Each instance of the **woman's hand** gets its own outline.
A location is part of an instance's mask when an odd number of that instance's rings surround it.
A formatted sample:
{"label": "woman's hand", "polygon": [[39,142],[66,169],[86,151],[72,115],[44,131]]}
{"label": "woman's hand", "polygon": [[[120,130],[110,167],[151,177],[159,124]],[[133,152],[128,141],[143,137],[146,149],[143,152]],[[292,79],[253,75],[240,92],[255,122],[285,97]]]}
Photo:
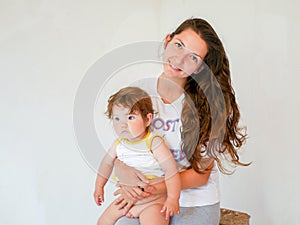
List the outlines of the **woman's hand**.
{"label": "woman's hand", "polygon": [[140,187],[134,187],[123,185],[118,184],[119,189],[114,192],[114,195],[120,195],[113,203],[116,205],[119,210],[123,209],[123,215],[126,215],[134,204],[139,200],[140,200],[151,195],[151,194],[147,192],[143,192]]}
{"label": "woman's hand", "polygon": [[[115,194],[113,195],[117,195],[122,194],[126,195],[130,198],[137,200],[142,200],[142,199],[147,197],[151,195],[151,193],[145,191],[145,189],[141,187],[133,186],[122,185],[119,183],[116,185],[121,189],[119,189],[113,193]],[[147,186],[147,190],[149,189],[151,190],[150,186],[151,185]]]}
{"label": "woman's hand", "polygon": [[124,185],[133,186],[137,186],[143,188],[144,188],[149,184],[149,180],[139,171],[133,168],[128,166],[122,162],[120,160],[116,159],[114,164],[115,168],[115,173],[119,180],[119,183]]}

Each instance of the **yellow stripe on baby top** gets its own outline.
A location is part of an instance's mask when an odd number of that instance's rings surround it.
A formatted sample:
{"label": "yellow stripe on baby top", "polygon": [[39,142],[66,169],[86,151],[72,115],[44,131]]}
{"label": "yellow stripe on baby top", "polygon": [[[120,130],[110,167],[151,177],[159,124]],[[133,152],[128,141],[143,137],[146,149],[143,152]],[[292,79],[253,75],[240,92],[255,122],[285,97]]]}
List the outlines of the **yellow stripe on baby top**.
{"label": "yellow stripe on baby top", "polygon": [[127,143],[133,145],[139,144],[145,141],[147,141],[148,137],[149,139],[150,131],[148,131],[148,132],[144,138],[138,141],[132,142],[127,139],[123,138],[125,139],[120,139]]}
{"label": "yellow stripe on baby top", "polygon": [[[149,180],[153,180],[151,179],[159,178],[157,176],[149,174],[144,174],[144,176]],[[112,177],[112,180],[117,183],[119,180],[116,176],[115,173]]]}
{"label": "yellow stripe on baby top", "polygon": [[164,138],[162,136],[157,134],[153,134],[150,138],[150,140],[149,138],[146,142],[147,147],[152,154],[153,154],[153,150],[151,148],[152,142],[155,137],[160,137],[162,139]]}
{"label": "yellow stripe on baby top", "polygon": [[145,177],[150,180],[157,178],[159,178],[157,176],[149,174],[144,174]]}

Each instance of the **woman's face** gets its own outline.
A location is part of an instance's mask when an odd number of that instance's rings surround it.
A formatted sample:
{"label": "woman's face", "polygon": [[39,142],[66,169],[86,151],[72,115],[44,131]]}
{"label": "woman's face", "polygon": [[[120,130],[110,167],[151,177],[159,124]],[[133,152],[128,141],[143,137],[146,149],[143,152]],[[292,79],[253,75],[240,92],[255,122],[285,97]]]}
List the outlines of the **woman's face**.
{"label": "woman's face", "polygon": [[165,76],[176,78],[186,78],[192,74],[199,72],[200,67],[204,58],[207,53],[207,46],[204,40],[195,32],[191,29],[187,29],[176,35],[171,39],[170,34],[166,37],[164,57],[163,56],[164,66],[164,72]]}

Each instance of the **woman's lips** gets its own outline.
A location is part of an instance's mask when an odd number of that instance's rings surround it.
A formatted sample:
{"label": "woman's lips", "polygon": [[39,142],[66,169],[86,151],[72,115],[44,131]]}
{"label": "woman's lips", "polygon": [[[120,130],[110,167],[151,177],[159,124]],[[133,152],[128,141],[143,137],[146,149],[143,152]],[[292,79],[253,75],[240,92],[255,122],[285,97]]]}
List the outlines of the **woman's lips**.
{"label": "woman's lips", "polygon": [[169,63],[170,67],[174,70],[176,71],[180,71],[182,70],[171,63]]}

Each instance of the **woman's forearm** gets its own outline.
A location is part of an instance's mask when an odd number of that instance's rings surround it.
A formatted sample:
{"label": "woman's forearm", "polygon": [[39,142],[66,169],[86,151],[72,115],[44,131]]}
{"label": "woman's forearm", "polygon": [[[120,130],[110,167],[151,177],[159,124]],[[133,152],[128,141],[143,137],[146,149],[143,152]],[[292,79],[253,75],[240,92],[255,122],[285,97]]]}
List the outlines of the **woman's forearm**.
{"label": "woman's forearm", "polygon": [[139,171],[127,165],[116,158],[114,161],[115,171],[116,176],[119,178],[120,183],[132,186],[139,186],[144,187],[145,184],[146,186],[149,182],[145,176]]}
{"label": "woman's forearm", "polygon": [[202,173],[198,173],[193,169],[190,169],[180,172],[181,182],[181,188],[182,190],[187,189],[194,188],[196,187],[205,185],[208,181],[210,175],[211,169],[209,171],[205,171]]}
{"label": "woman's forearm", "polygon": [[[179,173],[181,180],[181,190],[193,188],[200,186],[202,186],[206,184],[208,180],[210,175],[211,169],[202,173],[198,173],[193,169],[189,169]],[[150,192],[153,194],[160,194],[167,193],[167,189],[164,180],[159,181],[161,182],[156,182],[151,185],[153,185],[155,190]]]}

